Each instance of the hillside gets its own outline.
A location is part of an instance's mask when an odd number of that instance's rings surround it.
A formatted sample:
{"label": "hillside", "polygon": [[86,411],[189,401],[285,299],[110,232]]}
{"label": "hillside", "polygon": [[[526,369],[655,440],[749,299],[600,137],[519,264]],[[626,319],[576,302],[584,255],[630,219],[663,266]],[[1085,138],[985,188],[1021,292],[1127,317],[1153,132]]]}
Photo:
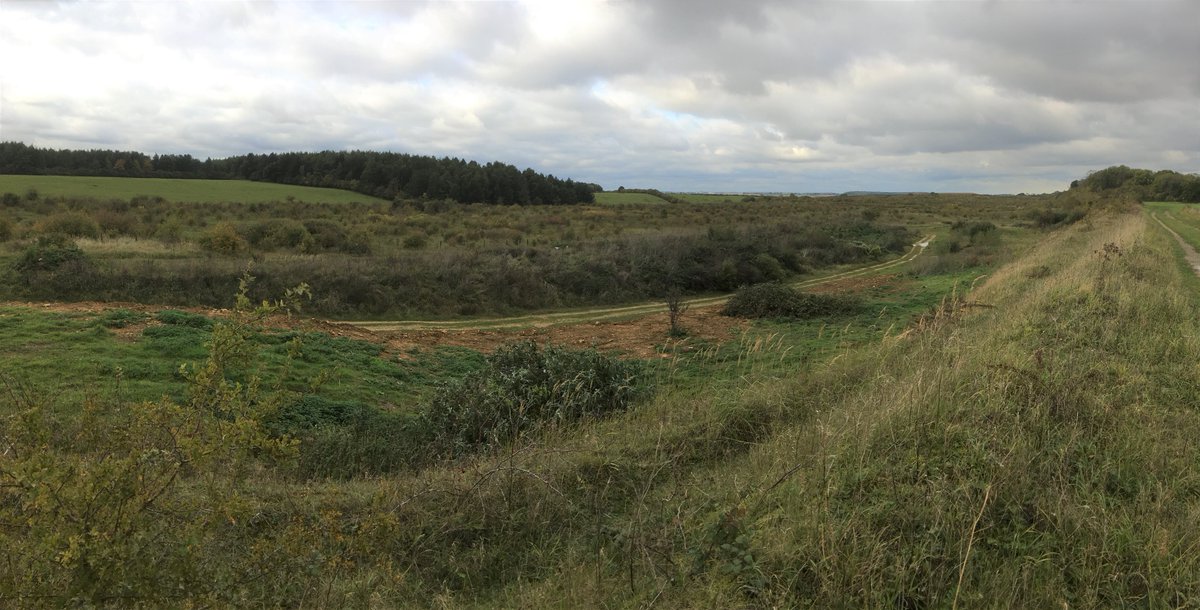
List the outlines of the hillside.
{"label": "hillside", "polygon": [[516,204],[560,204],[591,203],[596,186],[543,174],[496,161],[485,164],[454,158],[371,151],[335,151],[250,154],[202,161],[186,154],[150,155],[136,151],[43,149],[18,142],[0,142],[0,174],[20,174],[246,180],[345,189],[385,199],[446,199],[467,203]]}
{"label": "hillside", "polygon": [[162,178],[128,178],[89,176],[0,175],[0,192],[22,197],[32,193],[45,197],[63,198],[124,199],[161,199],[169,202],[210,203],[233,201],[250,204],[289,201],[331,203],[384,203],[379,198],[340,189],[277,184],[242,180],[217,180]]}
{"label": "hillside", "polygon": [[[904,199],[797,209],[805,215],[828,209],[858,222],[885,215],[937,233],[927,252],[891,263],[854,260],[862,270],[807,284],[810,299],[837,304],[838,310],[726,323],[722,332],[668,337],[664,315],[655,313],[639,346],[603,334],[628,323],[570,318],[561,332],[487,326],[369,332],[283,315],[307,293],[293,290],[258,308],[243,290],[233,311],[179,311],[150,306],[0,306],[0,352],[9,366],[0,377],[0,544],[10,551],[0,578],[0,596],[21,606],[62,606],[74,600],[94,606],[523,607],[1187,607],[1200,597],[1199,477],[1200,362],[1200,284],[1166,225],[1192,244],[1200,243],[1200,215],[1184,204],[1133,205],[1074,194],[1034,198]],[[661,203],[598,206],[638,213],[655,220]],[[466,348],[411,343],[469,336],[478,340]],[[557,346],[507,342],[505,338],[559,337]],[[682,321],[716,326],[713,310]],[[705,202],[693,214],[718,213]]]}

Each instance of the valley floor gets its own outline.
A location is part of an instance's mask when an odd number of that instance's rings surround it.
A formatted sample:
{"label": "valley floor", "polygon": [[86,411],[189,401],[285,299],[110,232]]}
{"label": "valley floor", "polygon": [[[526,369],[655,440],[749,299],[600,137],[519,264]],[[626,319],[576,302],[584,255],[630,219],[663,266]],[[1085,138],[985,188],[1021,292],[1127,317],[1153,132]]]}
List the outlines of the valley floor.
{"label": "valley floor", "polygon": [[[1049,233],[982,278],[963,271],[924,314],[863,326],[854,339],[816,347],[806,358],[748,343],[741,354],[659,374],[660,390],[651,400],[619,415],[541,431],[499,448],[422,468],[346,478],[304,477],[266,458],[289,449],[262,440],[238,454],[217,449],[257,438],[239,410],[228,410],[208,425],[167,403],[136,407],[128,433],[89,405],[82,420],[47,420],[16,392],[9,393],[0,543],[10,551],[0,573],[0,599],[21,605],[180,606],[639,608],[1014,608],[1200,607],[1200,365],[1200,286],[1173,237],[1145,209],[1099,213]],[[105,472],[149,473],[168,441],[208,449],[178,482],[144,489],[151,477],[101,478]],[[1163,221],[1194,245],[1191,218],[1178,210]],[[125,494],[147,500],[118,511],[98,499]],[[84,508],[60,509],[54,502],[65,498]],[[34,476],[54,484],[23,488]],[[149,448],[139,438],[163,440]]]}

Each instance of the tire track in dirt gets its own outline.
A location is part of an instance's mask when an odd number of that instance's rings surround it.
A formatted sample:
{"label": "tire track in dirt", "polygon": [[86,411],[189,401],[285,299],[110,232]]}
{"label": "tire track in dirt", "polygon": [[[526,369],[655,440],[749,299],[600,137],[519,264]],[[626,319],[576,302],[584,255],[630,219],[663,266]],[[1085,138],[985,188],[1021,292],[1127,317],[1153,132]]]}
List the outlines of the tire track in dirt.
{"label": "tire track in dirt", "polygon": [[[379,332],[441,330],[493,330],[538,328],[566,324],[573,324],[620,319],[666,312],[665,303],[656,302],[625,306],[597,308],[553,313],[527,315],[499,318],[446,321],[416,320],[408,321],[377,321],[343,322],[363,329]],[[807,288],[830,282],[876,273],[906,264],[924,252],[935,236],[929,235],[912,245],[907,253],[896,259],[807,280],[791,283],[794,288]],[[726,303],[733,295],[729,294],[691,299],[684,302],[691,309],[714,307]]]}
{"label": "tire track in dirt", "polygon": [[[263,321],[268,328],[300,330],[365,341],[385,346],[384,358],[408,359],[411,351],[446,346],[456,346],[487,352],[514,341],[529,340],[539,343],[593,348],[643,358],[669,357],[668,352],[693,350],[700,345],[730,341],[749,326],[749,321],[720,315],[719,308],[731,294],[690,299],[683,322],[688,334],[682,338],[667,338],[668,319],[665,304],[660,302],[484,320],[384,322],[353,322],[289,316],[272,316]],[[0,305],[23,307],[45,311],[97,315],[116,309],[127,309],[148,314],[147,318],[117,333],[121,340],[137,341],[146,326],[158,324],[151,316],[164,309],[178,309],[218,318],[229,314],[228,310],[115,302],[39,303],[9,302]],[[798,288],[826,287],[833,290],[856,289],[859,279],[878,276],[881,282],[888,283],[886,272],[906,264],[922,254],[934,237],[930,235],[913,245],[905,255],[893,260],[793,283]]]}
{"label": "tire track in dirt", "polygon": [[1200,253],[1189,243],[1185,240],[1176,232],[1168,226],[1158,217],[1158,212],[1150,214],[1152,218],[1169,233],[1173,236],[1183,251],[1186,260],[1198,277],[1200,275]]}

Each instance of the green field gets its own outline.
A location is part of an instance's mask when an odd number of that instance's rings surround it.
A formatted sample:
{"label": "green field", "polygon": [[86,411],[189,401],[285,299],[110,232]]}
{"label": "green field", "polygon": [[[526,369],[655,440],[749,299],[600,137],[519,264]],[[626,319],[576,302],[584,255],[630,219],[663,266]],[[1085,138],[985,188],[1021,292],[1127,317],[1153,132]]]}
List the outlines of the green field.
{"label": "green field", "polygon": [[690,193],[669,193],[669,194],[682,200],[694,203],[724,203],[744,201],[748,196],[743,195],[729,194]]}
{"label": "green field", "polygon": [[657,196],[647,193],[623,192],[614,192],[605,192],[595,193],[595,199],[596,203],[601,205],[624,204],[665,204],[669,202]]}
{"label": "green field", "polygon": [[111,199],[131,199],[135,197],[157,197],[174,202],[235,202],[248,203],[295,200],[308,202],[335,203],[380,202],[384,200],[350,191],[239,180],[215,180],[62,176],[0,175],[0,193],[13,193],[22,196],[32,190],[43,196],[53,197]]}

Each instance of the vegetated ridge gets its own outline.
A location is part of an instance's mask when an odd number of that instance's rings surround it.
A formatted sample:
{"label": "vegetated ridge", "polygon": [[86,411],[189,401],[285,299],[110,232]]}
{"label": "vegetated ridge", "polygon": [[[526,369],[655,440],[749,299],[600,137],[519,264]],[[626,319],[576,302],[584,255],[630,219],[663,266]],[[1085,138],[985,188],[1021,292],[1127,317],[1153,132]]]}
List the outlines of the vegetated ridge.
{"label": "vegetated ridge", "polygon": [[1109,197],[1119,196],[1138,201],[1200,202],[1200,174],[1185,174],[1170,170],[1155,171],[1146,169],[1133,169],[1122,164],[1090,173],[1087,177],[1071,182],[1071,190],[1089,190]]}
{"label": "vegetated ridge", "polygon": [[44,149],[17,142],[2,142],[0,146],[0,173],[179,178],[238,179],[345,189],[391,200],[412,198],[447,199],[461,202],[503,204],[562,204],[591,203],[599,186],[539,173],[531,169],[519,170],[514,166],[497,161],[485,164],[456,158],[369,151],[336,151],[251,154],[202,161],[187,154],[149,155],[135,151]]}

